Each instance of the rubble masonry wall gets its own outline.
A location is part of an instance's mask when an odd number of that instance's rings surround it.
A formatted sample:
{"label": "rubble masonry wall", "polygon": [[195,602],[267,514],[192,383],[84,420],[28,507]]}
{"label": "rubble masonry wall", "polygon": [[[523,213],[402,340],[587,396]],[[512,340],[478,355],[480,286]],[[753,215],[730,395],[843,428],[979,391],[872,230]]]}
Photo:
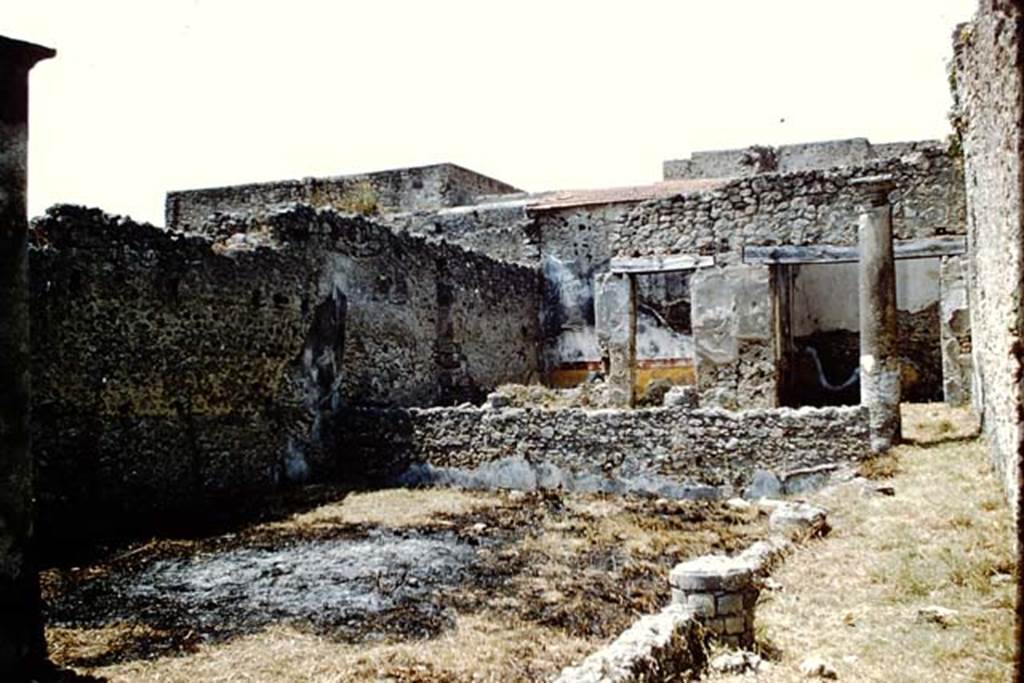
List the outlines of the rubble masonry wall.
{"label": "rubble masonry wall", "polygon": [[339,421],[347,461],[370,464],[369,477],[388,482],[415,466],[471,472],[513,459],[526,463],[537,486],[613,491],[636,490],[683,497],[686,484],[742,487],[748,484],[755,470],[785,471],[860,459],[868,450],[867,412],[860,407],[781,409],[732,412],[716,409],[661,408],[622,410],[487,408],[466,407],[396,410],[347,410]]}
{"label": "rubble masonry wall", "polygon": [[1024,190],[1024,136],[1024,78],[1022,72],[1024,16],[1019,3],[1002,0],[983,0],[974,22],[959,29],[956,38],[957,122],[962,134],[968,200],[970,257],[969,291],[974,375],[973,401],[981,411],[992,458],[1003,480],[1014,510],[1019,512],[1018,494],[1022,448],[1022,356],[1021,335],[1024,330],[1024,264],[1022,260],[1024,242],[1022,194]]}
{"label": "rubble masonry wall", "polygon": [[923,146],[907,156],[866,162],[863,166],[739,178],[716,190],[649,201],[639,204],[629,213],[610,240],[615,255],[626,256],[683,253],[714,255],[717,262],[739,262],[743,246],[808,245],[820,244],[855,245],[857,241],[856,191],[848,182],[856,177],[881,173],[893,174],[898,188],[892,194],[895,240],[965,233],[964,189],[957,165],[943,145]]}
{"label": "rubble masonry wall", "polygon": [[99,211],[59,206],[35,222],[31,256],[33,367],[36,402],[33,423],[43,529],[86,535],[115,527],[173,520],[169,512],[200,515],[207,503],[267,491],[287,482],[326,478],[340,471],[332,430],[333,413],[343,405],[424,404],[464,401],[505,382],[524,381],[536,373],[538,272],[416,238],[401,236],[361,218],[297,207],[262,220],[246,240],[190,237],[106,216]]}

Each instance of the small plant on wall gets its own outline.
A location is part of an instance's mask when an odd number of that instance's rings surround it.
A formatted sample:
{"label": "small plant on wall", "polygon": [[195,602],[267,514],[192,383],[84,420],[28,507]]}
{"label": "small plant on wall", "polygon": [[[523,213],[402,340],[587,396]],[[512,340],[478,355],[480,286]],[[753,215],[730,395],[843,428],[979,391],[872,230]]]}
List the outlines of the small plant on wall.
{"label": "small plant on wall", "polygon": [[376,192],[370,183],[366,181],[361,181],[354,184],[347,189],[342,197],[338,208],[350,212],[365,215],[373,215],[379,213],[379,209],[378,200]]}

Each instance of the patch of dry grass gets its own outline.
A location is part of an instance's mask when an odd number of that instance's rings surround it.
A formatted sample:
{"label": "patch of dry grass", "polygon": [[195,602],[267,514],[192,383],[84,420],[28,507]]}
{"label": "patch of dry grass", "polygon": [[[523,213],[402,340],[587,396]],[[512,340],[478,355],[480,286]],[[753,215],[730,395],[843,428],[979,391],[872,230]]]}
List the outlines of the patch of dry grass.
{"label": "patch of dry grass", "polygon": [[539,681],[551,677],[561,669],[561,662],[581,658],[592,647],[586,641],[531,624],[504,624],[471,616],[459,618],[454,629],[433,640],[361,644],[342,643],[288,626],[276,626],[258,634],[239,638],[215,647],[201,647],[191,656],[166,658],[155,662],[140,660],[104,668],[101,673],[116,681],[160,681],[170,683],[265,681],[299,682],[390,681],[436,683],[451,681]]}
{"label": "patch of dry grass", "polygon": [[[834,530],[826,539],[803,547],[773,575],[784,589],[764,595],[757,614],[760,639],[779,655],[756,679],[760,681],[803,681],[798,665],[807,655],[820,655],[837,669],[840,680],[875,681],[1006,681],[1011,679],[1014,654],[1014,567],[1011,515],[989,465],[983,444],[976,439],[956,440],[949,436],[972,434],[977,427],[960,412],[933,406],[904,406],[905,432],[918,442],[894,449],[899,469],[887,483],[895,489],[894,497],[871,494],[871,487],[848,484],[812,496],[812,500],[829,508]],[[934,605],[957,610],[956,622],[945,627],[918,617],[918,609]],[[713,680],[744,680],[719,676]]]}
{"label": "patch of dry grass", "polygon": [[340,501],[323,505],[312,510],[293,515],[287,519],[266,525],[267,528],[284,530],[344,524],[363,524],[382,525],[391,528],[402,528],[420,526],[436,521],[439,516],[451,516],[464,515],[501,505],[503,501],[492,494],[476,493],[459,490],[447,490],[443,496],[431,489],[387,489],[371,492],[352,493]]}
{"label": "patch of dry grass", "polygon": [[928,403],[926,404],[905,404],[901,405],[903,439],[909,444],[928,445],[951,441],[961,441],[978,435],[980,426],[977,418],[968,407],[960,407],[952,408],[940,403]]}

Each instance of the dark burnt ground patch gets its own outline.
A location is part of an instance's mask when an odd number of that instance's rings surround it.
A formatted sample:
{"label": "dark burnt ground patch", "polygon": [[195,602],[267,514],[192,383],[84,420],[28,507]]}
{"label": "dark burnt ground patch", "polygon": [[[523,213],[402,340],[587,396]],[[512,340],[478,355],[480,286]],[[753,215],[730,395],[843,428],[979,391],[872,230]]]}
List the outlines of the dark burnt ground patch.
{"label": "dark burnt ground patch", "polygon": [[[334,642],[367,644],[424,641],[424,648],[466,616],[508,625],[530,624],[596,644],[619,633],[640,615],[657,610],[669,600],[668,571],[677,562],[707,552],[728,552],[741,549],[766,534],[765,520],[754,510],[737,513],[718,503],[543,492],[473,494],[473,505],[427,504],[469,494],[440,490],[355,494],[288,522],[266,524],[203,539],[159,540],[137,545],[86,566],[49,570],[42,576],[50,620],[49,639],[55,661],[92,672],[116,663],[182,656],[285,623]],[[381,500],[371,514],[347,515],[347,510]],[[424,514],[410,515],[410,506],[423,506]]]}

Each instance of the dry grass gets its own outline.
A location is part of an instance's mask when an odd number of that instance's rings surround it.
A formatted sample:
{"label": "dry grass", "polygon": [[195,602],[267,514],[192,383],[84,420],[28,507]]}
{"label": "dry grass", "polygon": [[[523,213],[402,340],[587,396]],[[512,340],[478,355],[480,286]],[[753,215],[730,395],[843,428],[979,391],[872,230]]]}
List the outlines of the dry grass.
{"label": "dry grass", "polygon": [[[917,442],[894,449],[899,468],[886,483],[895,489],[895,497],[871,494],[871,486],[844,485],[812,497],[829,508],[834,530],[827,539],[806,546],[786,562],[774,576],[784,589],[764,596],[757,613],[759,636],[778,658],[756,677],[760,681],[803,681],[798,665],[807,655],[820,655],[837,669],[840,680],[871,681],[1006,681],[1011,679],[1014,653],[1014,568],[1011,516],[979,440],[955,438],[973,433],[977,426],[961,412],[934,406],[906,406],[905,434]],[[958,611],[956,622],[946,627],[919,618],[917,610],[933,604]],[[740,677],[719,677],[714,680],[744,680]]]}
{"label": "dry grass", "polygon": [[370,644],[341,643],[288,626],[276,626],[258,634],[240,638],[221,646],[201,648],[192,656],[164,658],[156,661],[139,660],[105,668],[101,673],[116,681],[151,681],[191,683],[198,681],[223,683],[249,681],[315,682],[388,681],[438,683],[456,680],[469,681],[543,680],[560,670],[563,661],[582,658],[593,646],[586,641],[531,624],[506,625],[471,616],[458,619],[456,628],[433,640]]}
{"label": "dry grass", "polygon": [[390,528],[402,528],[420,526],[437,521],[440,516],[455,516],[464,515],[500,505],[501,499],[492,495],[450,489],[443,497],[434,490],[387,489],[371,492],[350,494],[344,500],[323,505],[309,511],[296,514],[285,520],[265,525],[269,529],[282,530],[350,524],[386,525]]}
{"label": "dry grass", "polygon": [[[90,624],[95,606],[84,605],[81,623],[48,629],[54,660],[79,671],[120,681],[488,681],[529,682],[548,679],[618,635],[640,615],[658,610],[669,599],[667,572],[678,561],[704,553],[735,551],[766,535],[766,519],[755,510],[737,513],[720,504],[581,494],[473,492],[437,489],[382,491],[356,494],[232,535],[230,542],[210,538],[190,548],[178,543],[175,556],[204,556],[251,541],[262,545],[387,529],[412,534],[445,532],[480,540],[471,578],[430,599],[454,621],[431,637],[411,636],[371,627],[358,637],[294,622],[240,631],[226,639],[183,627],[176,622]],[[74,576],[63,582],[50,578],[52,600],[74,589]],[[124,570],[120,567],[82,567],[81,575],[110,577]],[[132,570],[146,566],[148,547],[133,555]]]}

